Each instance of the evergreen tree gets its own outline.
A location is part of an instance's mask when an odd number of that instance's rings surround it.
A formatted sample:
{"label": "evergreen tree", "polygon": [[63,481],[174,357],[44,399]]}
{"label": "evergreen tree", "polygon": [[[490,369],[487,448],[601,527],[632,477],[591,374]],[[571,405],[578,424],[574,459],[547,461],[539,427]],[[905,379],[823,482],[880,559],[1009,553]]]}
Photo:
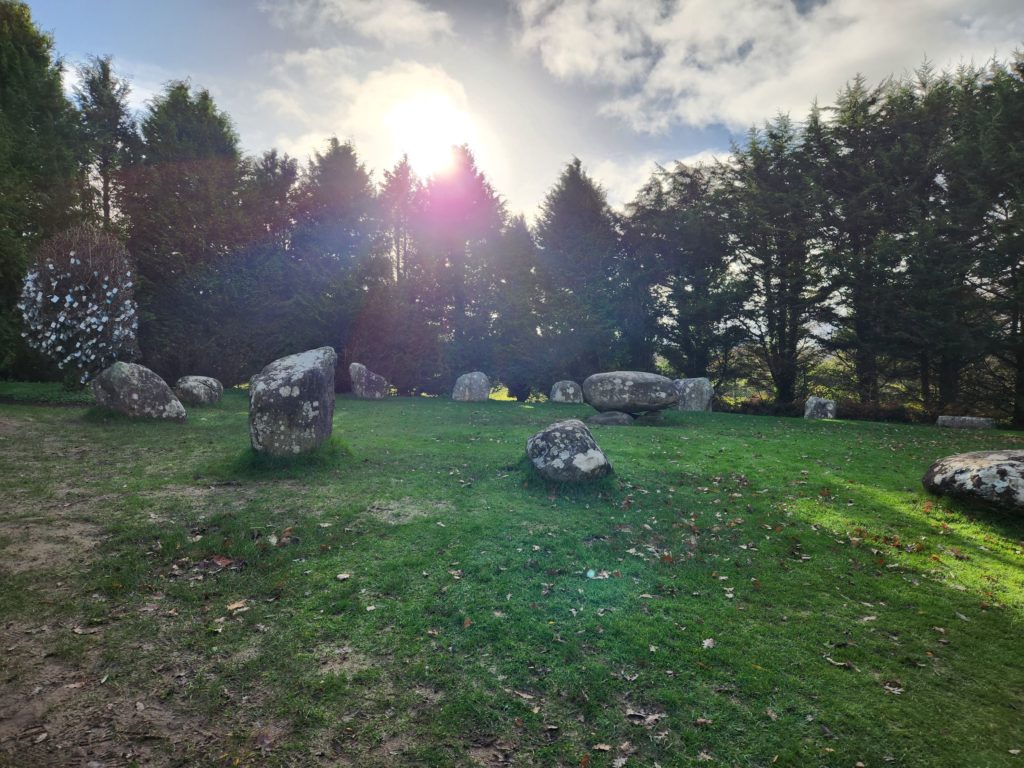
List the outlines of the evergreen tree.
{"label": "evergreen tree", "polygon": [[423,185],[412,169],[406,155],[392,169],[384,171],[384,178],[379,193],[381,224],[381,235],[384,250],[392,264],[394,282],[399,285],[410,277],[415,268],[417,243],[416,226],[422,221]]}
{"label": "evergreen tree", "polygon": [[45,238],[65,228],[76,216],[78,135],[73,111],[61,87],[62,65],[54,57],[52,39],[37,28],[25,3],[14,0],[0,0],[0,371],[17,373],[34,364],[21,340],[20,323],[15,305],[30,252]]}
{"label": "evergreen tree", "polygon": [[139,152],[139,138],[128,106],[129,82],[113,74],[110,57],[93,57],[78,69],[80,81],[75,90],[75,97],[84,136],[85,148],[86,177],[94,184],[87,187],[87,207],[95,213],[106,229],[110,230],[121,208],[123,188],[122,171],[131,164],[133,156]]}

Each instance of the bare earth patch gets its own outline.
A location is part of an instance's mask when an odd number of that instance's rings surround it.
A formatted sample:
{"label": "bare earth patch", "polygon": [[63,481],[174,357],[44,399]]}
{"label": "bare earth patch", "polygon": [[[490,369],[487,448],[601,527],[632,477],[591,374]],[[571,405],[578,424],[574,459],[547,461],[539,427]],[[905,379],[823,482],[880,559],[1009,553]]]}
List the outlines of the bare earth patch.
{"label": "bare earth patch", "polygon": [[434,501],[415,499],[407,497],[399,500],[379,501],[372,504],[366,510],[367,514],[376,519],[389,524],[403,524],[413,520],[431,515],[444,514],[451,512],[451,504],[445,501]]}

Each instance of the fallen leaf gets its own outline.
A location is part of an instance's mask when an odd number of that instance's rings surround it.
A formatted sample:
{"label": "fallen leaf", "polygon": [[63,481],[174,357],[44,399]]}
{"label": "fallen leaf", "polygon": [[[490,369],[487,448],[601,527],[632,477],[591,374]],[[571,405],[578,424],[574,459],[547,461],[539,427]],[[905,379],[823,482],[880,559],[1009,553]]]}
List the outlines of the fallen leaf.
{"label": "fallen leaf", "polygon": [[592,746],[593,751],[608,752],[612,749],[611,745],[602,743]]}
{"label": "fallen leaf", "polygon": [[238,611],[246,607],[246,601],[247,600],[243,599],[232,603],[226,606],[227,611]]}
{"label": "fallen leaf", "polygon": [[336,575],[336,580],[341,581],[345,581],[350,579],[351,575],[347,573],[340,573]]}
{"label": "fallen leaf", "polygon": [[702,647],[705,649],[710,649],[714,648],[716,644],[714,638],[707,638],[702,641]]}
{"label": "fallen leaf", "polygon": [[80,626],[76,626],[73,630],[74,634],[81,635],[88,635],[95,634],[101,631],[101,629],[97,627],[85,628]]}
{"label": "fallen leaf", "polygon": [[695,720],[695,725],[699,727],[709,726],[709,725],[713,724],[713,721],[714,720],[700,717]]}
{"label": "fallen leaf", "polygon": [[463,626],[464,628],[468,628],[472,626],[473,622],[471,618],[470,617],[466,617],[463,622]]}

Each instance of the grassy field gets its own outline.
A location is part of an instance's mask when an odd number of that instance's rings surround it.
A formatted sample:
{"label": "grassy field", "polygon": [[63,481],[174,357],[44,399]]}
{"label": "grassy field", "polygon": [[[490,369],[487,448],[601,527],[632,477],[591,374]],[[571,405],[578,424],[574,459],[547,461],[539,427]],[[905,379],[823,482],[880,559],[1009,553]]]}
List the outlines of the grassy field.
{"label": "grassy field", "polygon": [[401,399],[378,403],[338,399],[333,443],[311,460],[294,463],[255,462],[249,454],[245,395],[232,391],[219,407],[192,410],[185,425],[132,422],[86,409],[0,404],[0,765],[68,765],[577,766],[1015,766],[1024,762],[1024,518],[928,498],[918,481],[933,459],[959,451],[1024,445],[1023,434],[711,414],[670,413],[663,426],[593,429],[616,470],[613,478],[583,489],[548,487],[533,476],[523,457],[526,437],[554,420],[589,413],[587,407]]}

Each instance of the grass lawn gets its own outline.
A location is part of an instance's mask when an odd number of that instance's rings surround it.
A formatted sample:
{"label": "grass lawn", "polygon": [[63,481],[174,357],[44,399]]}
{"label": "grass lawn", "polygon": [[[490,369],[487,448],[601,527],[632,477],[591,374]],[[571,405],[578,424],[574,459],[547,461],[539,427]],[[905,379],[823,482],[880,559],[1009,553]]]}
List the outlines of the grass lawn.
{"label": "grass lawn", "polygon": [[0,404],[0,766],[60,765],[587,766],[1024,766],[1024,601],[1024,518],[928,498],[919,479],[932,460],[954,452],[1024,445],[1024,434],[714,414],[671,413],[663,426],[595,427],[593,434],[616,468],[613,477],[587,489],[548,487],[532,475],[523,455],[526,437],[555,420],[589,413],[587,406],[453,403],[439,400],[337,401],[334,442],[313,459],[293,463],[255,462],[248,451],[246,396],[232,391],[219,407],[191,410],[185,425],[132,422],[85,409]]}

